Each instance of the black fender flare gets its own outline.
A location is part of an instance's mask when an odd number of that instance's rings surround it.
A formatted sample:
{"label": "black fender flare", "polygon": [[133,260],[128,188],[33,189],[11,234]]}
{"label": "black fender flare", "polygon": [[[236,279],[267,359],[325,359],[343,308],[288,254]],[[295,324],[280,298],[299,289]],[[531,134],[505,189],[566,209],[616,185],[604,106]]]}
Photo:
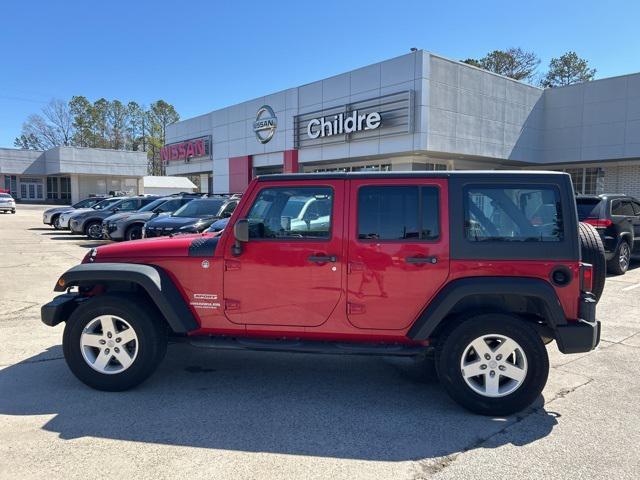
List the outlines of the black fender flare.
{"label": "black fender flare", "polygon": [[73,286],[106,282],[124,282],[137,284],[144,289],[159,310],[163,314],[172,330],[176,333],[186,333],[198,329],[199,325],[194,315],[178,289],[167,273],[162,269],[154,266],[128,263],[88,263],[75,266],[65,272],[60,278],[55,287],[55,291],[64,291]]}
{"label": "black fender flare", "polygon": [[518,295],[540,300],[544,310],[545,319],[553,330],[567,323],[563,309],[553,287],[546,281],[540,279],[523,277],[472,277],[452,281],[440,291],[419,316],[407,333],[408,338],[419,341],[428,339],[438,326],[458,303],[466,297],[473,295]]}

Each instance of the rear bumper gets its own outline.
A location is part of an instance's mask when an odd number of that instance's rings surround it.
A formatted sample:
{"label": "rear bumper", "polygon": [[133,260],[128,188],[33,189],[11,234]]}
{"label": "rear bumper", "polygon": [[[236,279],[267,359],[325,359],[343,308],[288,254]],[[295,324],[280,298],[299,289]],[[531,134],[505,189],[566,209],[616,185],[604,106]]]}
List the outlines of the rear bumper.
{"label": "rear bumper", "polygon": [[601,331],[601,322],[595,319],[596,300],[592,294],[586,294],[581,296],[579,311],[580,319],[576,322],[571,322],[564,325],[558,325],[555,330],[555,337],[560,351],[565,354],[587,352],[596,348],[600,341]]}

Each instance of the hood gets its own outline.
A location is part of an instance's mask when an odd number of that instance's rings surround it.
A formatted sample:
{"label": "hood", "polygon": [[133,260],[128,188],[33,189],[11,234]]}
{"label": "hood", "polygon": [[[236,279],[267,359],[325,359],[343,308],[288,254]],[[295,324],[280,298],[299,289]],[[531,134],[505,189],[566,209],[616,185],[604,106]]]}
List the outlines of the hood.
{"label": "hood", "polygon": [[[135,212],[129,214],[125,216],[126,220],[131,221],[143,221],[145,222],[157,216],[157,214],[150,212],[143,212],[139,213]],[[113,215],[104,221],[112,221],[118,215]]]}
{"label": "hood", "polygon": [[109,216],[104,219],[105,222],[116,222],[120,220],[126,219],[130,217],[136,213],[134,212],[124,212],[122,213],[116,213]]}
{"label": "hood", "polygon": [[154,257],[163,257],[212,256],[217,245],[219,239],[209,234],[190,234],[188,235],[181,235],[174,237],[161,237],[116,243],[97,247],[95,258],[95,262],[108,262],[113,259],[123,259],[130,258],[134,259]]}
{"label": "hood", "polygon": [[68,209],[61,213],[65,215],[66,216],[73,217],[78,216],[86,212],[90,211],[94,211],[93,209],[89,208],[83,208],[81,209]]}
{"label": "hood", "polygon": [[63,213],[68,211],[72,211],[74,210],[72,207],[68,206],[61,206],[63,207],[58,207],[52,208],[45,210],[44,214]]}
{"label": "hood", "polygon": [[212,220],[211,217],[202,218],[196,217],[183,217],[165,216],[161,216],[152,220],[147,223],[147,227],[162,228],[177,228],[185,226],[194,224],[201,221],[203,222]]}
{"label": "hood", "polygon": [[73,213],[73,218],[79,219],[92,217],[102,219],[106,218],[114,214],[114,212],[110,210],[100,210],[88,209],[77,214]]}

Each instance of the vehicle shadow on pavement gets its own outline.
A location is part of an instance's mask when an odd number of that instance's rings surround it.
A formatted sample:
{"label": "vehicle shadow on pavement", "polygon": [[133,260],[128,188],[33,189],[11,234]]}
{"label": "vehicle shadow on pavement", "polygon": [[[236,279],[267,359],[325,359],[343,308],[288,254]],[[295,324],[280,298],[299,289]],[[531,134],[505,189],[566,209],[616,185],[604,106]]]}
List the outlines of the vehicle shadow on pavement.
{"label": "vehicle shadow on pavement", "polygon": [[[99,392],[86,387],[73,377],[62,360],[60,346],[0,371],[0,414],[9,416],[56,415],[42,427],[66,440],[85,436],[142,442],[230,450],[371,460],[400,461],[433,458],[476,448],[495,448],[507,435],[494,435],[517,421],[518,417],[492,418],[470,414],[452,402],[437,382],[420,381],[412,361],[364,357],[217,351],[206,351],[182,345],[172,345],[163,364],[155,375],[135,390],[118,393]],[[519,445],[527,444],[549,435],[556,423],[556,415],[543,409],[543,399],[539,398],[535,405],[536,427],[528,430],[523,438],[508,440]]]}

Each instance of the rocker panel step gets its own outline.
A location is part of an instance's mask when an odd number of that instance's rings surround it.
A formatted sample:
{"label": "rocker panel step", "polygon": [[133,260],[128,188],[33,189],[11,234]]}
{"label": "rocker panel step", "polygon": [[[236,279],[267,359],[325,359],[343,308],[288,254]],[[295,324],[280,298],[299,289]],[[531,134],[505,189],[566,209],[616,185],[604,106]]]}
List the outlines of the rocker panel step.
{"label": "rocker panel step", "polygon": [[191,345],[202,348],[233,350],[276,351],[294,353],[307,353],[349,355],[409,356],[414,356],[427,353],[430,347],[398,344],[378,344],[339,342],[331,342],[296,340],[277,340],[237,337],[221,337],[209,336],[207,337],[193,337],[186,339]]}

